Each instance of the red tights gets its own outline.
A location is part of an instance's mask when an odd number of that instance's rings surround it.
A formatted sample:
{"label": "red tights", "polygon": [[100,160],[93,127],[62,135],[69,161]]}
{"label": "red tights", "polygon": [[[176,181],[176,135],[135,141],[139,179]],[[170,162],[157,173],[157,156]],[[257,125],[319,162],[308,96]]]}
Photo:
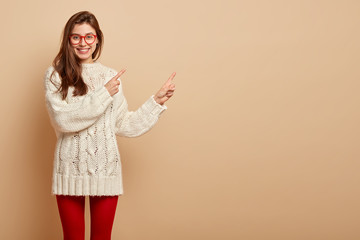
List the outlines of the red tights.
{"label": "red tights", "polygon": [[[85,221],[84,217],[85,209],[85,196],[56,195],[56,198],[63,229],[64,240],[84,240],[85,236]],[[118,198],[118,196],[89,196],[91,223],[91,240],[111,240],[111,234]]]}

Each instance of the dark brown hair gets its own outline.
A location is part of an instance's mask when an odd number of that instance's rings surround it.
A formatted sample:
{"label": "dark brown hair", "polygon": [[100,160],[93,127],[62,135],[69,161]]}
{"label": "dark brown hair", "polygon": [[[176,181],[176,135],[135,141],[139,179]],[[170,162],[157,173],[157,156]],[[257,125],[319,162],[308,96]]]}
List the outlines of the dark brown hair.
{"label": "dark brown hair", "polygon": [[95,51],[92,55],[92,59],[95,61],[99,58],[102,50],[103,44],[103,34],[100,28],[97,20],[95,16],[91,13],[87,11],[82,11],[75,14],[70,18],[66,24],[62,34],[62,38],[61,45],[59,52],[53,61],[52,65],[57,73],[58,72],[61,79],[61,84],[58,90],[61,94],[63,99],[65,99],[68,93],[69,86],[74,86],[73,96],[81,96],[86,94],[88,90],[86,83],[83,80],[81,75],[82,71],[82,66],[79,57],[75,54],[74,50],[71,45],[69,39],[71,32],[76,24],[81,24],[86,23],[95,29],[98,41]]}

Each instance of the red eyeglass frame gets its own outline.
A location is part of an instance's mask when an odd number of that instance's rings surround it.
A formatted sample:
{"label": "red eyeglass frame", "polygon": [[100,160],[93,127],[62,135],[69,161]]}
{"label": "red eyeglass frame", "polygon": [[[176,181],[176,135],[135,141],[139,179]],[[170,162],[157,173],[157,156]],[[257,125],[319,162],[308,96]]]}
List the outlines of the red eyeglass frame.
{"label": "red eyeglass frame", "polygon": [[[91,45],[96,41],[97,35],[93,34],[87,34],[83,36],[78,34],[71,34],[69,37],[70,42],[72,45],[76,45],[80,44],[80,43],[82,40],[83,37],[86,44]],[[76,36],[75,35],[80,37],[79,43],[75,44],[72,43],[71,38],[72,36]],[[90,44],[87,42],[85,37],[87,36],[90,35],[94,36],[94,41],[91,43]]]}

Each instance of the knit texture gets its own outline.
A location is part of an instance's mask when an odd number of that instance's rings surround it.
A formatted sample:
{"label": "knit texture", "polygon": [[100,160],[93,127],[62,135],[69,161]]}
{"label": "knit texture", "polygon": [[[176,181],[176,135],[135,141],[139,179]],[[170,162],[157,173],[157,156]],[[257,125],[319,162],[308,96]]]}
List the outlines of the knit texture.
{"label": "knit texture", "polygon": [[107,196],[123,194],[122,170],[116,135],[126,137],[137,137],[147,132],[154,126],[161,114],[168,107],[156,103],[153,95],[140,107],[135,111],[129,111],[127,102],[124,96],[121,82],[119,88],[119,92],[111,96],[104,85],[117,74],[115,70],[105,66],[98,62],[82,64],[82,77],[88,88],[88,93],[83,96],[73,96],[74,87],[69,87],[67,98],[62,100],[61,95],[57,90],[61,82],[59,75],[56,71],[50,80],[51,74],[55,69],[51,66],[46,70],[44,79],[45,101],[50,120],[56,134],[57,140],[54,155],[52,185],[52,195],[62,195],[93,196]]}

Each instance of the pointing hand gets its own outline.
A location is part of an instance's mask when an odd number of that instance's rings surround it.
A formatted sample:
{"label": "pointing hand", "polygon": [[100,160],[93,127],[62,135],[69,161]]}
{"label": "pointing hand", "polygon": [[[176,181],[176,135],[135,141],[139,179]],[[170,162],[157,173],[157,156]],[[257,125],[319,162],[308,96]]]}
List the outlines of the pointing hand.
{"label": "pointing hand", "polygon": [[105,84],[105,86],[111,96],[115,95],[119,90],[120,81],[118,80],[117,79],[127,70],[123,69],[115,76]]}
{"label": "pointing hand", "polygon": [[174,93],[175,89],[175,85],[172,81],[176,74],[176,72],[173,72],[171,76],[169,78],[164,84],[161,88],[154,96],[154,100],[161,105],[163,105]]}

